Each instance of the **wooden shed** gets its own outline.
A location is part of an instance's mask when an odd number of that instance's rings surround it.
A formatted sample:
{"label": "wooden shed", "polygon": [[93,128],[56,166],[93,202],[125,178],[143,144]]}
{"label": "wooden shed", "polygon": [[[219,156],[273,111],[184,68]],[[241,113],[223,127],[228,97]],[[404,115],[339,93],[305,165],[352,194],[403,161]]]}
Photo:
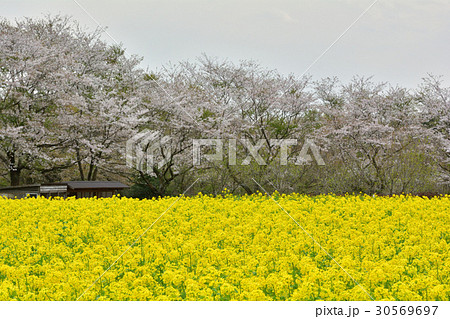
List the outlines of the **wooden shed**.
{"label": "wooden shed", "polygon": [[71,197],[82,198],[93,197],[95,196],[99,198],[104,197],[111,197],[117,194],[124,189],[130,187],[122,183],[115,181],[69,181],[65,182],[46,184],[39,184],[15,186],[0,188],[0,196],[11,198],[21,198],[29,196],[34,197],[40,196],[49,197]]}

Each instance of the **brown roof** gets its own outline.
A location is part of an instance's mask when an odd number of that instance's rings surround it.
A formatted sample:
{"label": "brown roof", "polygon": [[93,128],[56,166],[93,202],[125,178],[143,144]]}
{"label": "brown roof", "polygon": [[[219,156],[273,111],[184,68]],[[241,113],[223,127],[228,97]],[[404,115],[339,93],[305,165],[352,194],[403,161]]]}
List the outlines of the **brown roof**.
{"label": "brown roof", "polygon": [[42,184],[45,185],[67,185],[68,189],[72,190],[85,189],[121,189],[128,188],[130,187],[120,182],[114,181],[65,181],[65,182],[46,184]]}
{"label": "brown roof", "polygon": [[119,189],[130,188],[127,185],[120,182],[114,181],[67,181],[65,182],[54,183],[44,184],[38,184],[26,185],[12,186],[0,188],[0,190],[4,191],[32,189],[39,190],[40,186],[48,186],[67,185],[68,190],[91,189]]}

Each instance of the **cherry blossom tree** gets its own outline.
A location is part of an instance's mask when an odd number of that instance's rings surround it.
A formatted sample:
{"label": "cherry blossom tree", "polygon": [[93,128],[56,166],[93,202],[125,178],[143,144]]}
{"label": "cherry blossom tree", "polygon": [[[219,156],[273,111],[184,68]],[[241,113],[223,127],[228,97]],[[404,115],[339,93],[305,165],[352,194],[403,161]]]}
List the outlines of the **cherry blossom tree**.
{"label": "cherry blossom tree", "polygon": [[[412,94],[403,88],[388,86],[384,83],[375,83],[369,78],[355,78],[347,85],[340,85],[336,79],[327,79],[320,81],[317,85],[317,93],[321,101],[321,108],[323,112],[323,124],[317,135],[324,145],[329,163],[329,174],[331,178],[327,179],[327,183],[337,183],[341,185],[340,191],[362,191],[368,193],[390,194],[409,190],[415,180],[414,170],[421,172],[409,162],[415,158],[421,163],[425,160],[418,155],[426,153],[424,134],[426,133],[420,123],[417,105]],[[412,169],[406,174],[401,175],[406,164]],[[332,190],[336,190],[336,185],[328,185]]]}
{"label": "cherry blossom tree", "polygon": [[[76,67],[82,70],[71,70],[77,76],[72,79],[71,86],[78,88],[72,92],[69,104],[62,101],[64,112],[59,114],[59,122],[64,133],[63,140],[69,145],[70,155],[74,158],[81,180],[96,180],[99,169],[104,174],[126,172],[124,163],[125,147],[126,140],[136,133],[140,124],[145,120],[141,117],[144,113],[144,95],[147,94],[148,84],[144,79],[144,72],[138,67],[141,60],[135,57],[126,58],[122,48],[115,46],[106,47],[103,42],[100,48],[91,48],[91,55],[82,56]],[[84,51],[90,52],[86,47]]]}
{"label": "cherry blossom tree", "polygon": [[48,146],[61,146],[55,138],[52,128],[57,118],[57,105],[61,92],[70,89],[65,85],[67,77],[64,58],[70,54],[68,43],[70,38],[67,26],[68,20],[62,18],[34,21],[28,18],[13,25],[5,20],[0,22],[0,74],[1,80],[0,99],[1,119],[0,134],[0,159],[9,172],[11,185],[17,185],[20,181],[20,173],[25,169],[35,168],[41,166],[45,168],[47,162],[55,162],[42,150]]}
{"label": "cherry blossom tree", "polygon": [[0,99],[1,119],[0,134],[0,159],[9,171],[11,185],[20,183],[20,173],[25,169],[43,172],[51,172],[77,165],[80,179],[96,180],[98,170],[116,172],[115,164],[124,168],[124,142],[139,124],[139,109],[144,103],[142,98],[146,87],[143,71],[138,67],[141,60],[135,57],[127,58],[120,46],[112,46],[101,40],[101,31],[89,32],[79,27],[77,23],[69,18],[57,16],[40,19],[24,19],[13,24],[5,20],[0,23],[0,74],[1,80]]}
{"label": "cherry blossom tree", "polygon": [[443,87],[443,78],[432,75],[425,78],[417,91],[416,95],[421,107],[421,117],[424,127],[432,131],[432,137],[436,147],[435,158],[439,166],[441,175],[439,176],[440,182],[450,185],[450,87]]}
{"label": "cherry blossom tree", "polygon": [[[213,187],[215,192],[224,187],[243,189],[246,193],[251,193],[259,189],[252,179],[257,178],[268,187],[273,189],[272,182],[281,181],[280,170],[287,176],[287,167],[280,167],[280,147],[277,142],[283,139],[304,139],[311,130],[311,114],[317,111],[312,108],[313,95],[308,90],[309,78],[297,79],[292,76],[282,76],[275,71],[263,69],[254,62],[246,61],[236,64],[202,56],[197,63],[182,62],[176,65],[169,65],[156,75],[159,84],[152,90],[151,103],[149,107],[147,129],[157,130],[171,136],[171,151],[164,168],[153,167],[151,174],[157,177],[160,185],[171,183],[177,176],[179,181],[188,174],[203,177],[199,185]],[[205,160],[193,165],[193,139],[210,139],[223,144],[224,155],[220,160],[209,161]],[[230,151],[228,143],[232,140],[236,141],[236,153],[239,157],[235,163],[229,157]],[[246,160],[252,148],[260,161]],[[205,146],[204,152],[215,151]],[[147,179],[147,184],[152,185],[151,179]],[[291,151],[299,153],[299,148]],[[221,180],[220,186],[216,180]]]}

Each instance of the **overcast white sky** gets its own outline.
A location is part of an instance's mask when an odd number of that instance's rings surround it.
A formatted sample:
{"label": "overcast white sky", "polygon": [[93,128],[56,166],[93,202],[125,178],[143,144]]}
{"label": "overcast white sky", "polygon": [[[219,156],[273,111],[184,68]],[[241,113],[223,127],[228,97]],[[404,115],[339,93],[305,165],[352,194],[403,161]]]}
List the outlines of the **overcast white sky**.
{"label": "overcast white sky", "polygon": [[[175,63],[181,60],[194,60],[203,53],[212,56],[237,61],[244,59],[254,59],[264,67],[276,69],[283,73],[302,74],[308,67],[374,0],[125,0],[77,0],[117,41],[122,43],[129,53],[145,57],[143,64],[153,70],[170,61]],[[376,81],[386,81],[408,87],[414,88],[427,73],[431,73],[444,76],[446,85],[450,85],[450,0],[379,0],[345,35],[307,72],[316,79],[329,76],[337,76],[345,82],[355,75],[373,76]],[[69,15],[93,30],[98,25],[72,0],[0,0],[0,16],[10,19],[40,16],[47,13]]]}

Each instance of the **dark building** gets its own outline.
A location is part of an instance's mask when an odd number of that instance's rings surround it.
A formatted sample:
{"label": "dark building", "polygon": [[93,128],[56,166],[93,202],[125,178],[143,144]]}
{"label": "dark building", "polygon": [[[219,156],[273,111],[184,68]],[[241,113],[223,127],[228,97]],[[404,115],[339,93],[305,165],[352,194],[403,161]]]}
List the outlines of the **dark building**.
{"label": "dark building", "polygon": [[122,183],[114,181],[70,181],[65,182],[46,184],[35,184],[31,185],[15,186],[0,188],[0,196],[11,198],[22,198],[27,196],[38,197],[36,196],[53,197],[63,197],[65,198],[73,196],[77,198],[98,197],[98,198],[105,197],[111,197],[117,194],[124,189],[130,187]]}

